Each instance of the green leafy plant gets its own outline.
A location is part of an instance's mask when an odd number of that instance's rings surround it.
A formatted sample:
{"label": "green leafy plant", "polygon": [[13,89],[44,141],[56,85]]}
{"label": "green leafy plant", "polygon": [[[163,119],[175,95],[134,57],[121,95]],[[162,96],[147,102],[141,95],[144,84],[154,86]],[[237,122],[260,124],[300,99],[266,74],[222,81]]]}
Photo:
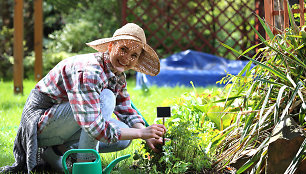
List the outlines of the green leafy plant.
{"label": "green leafy plant", "polygon": [[[62,30],[58,30],[49,35],[49,38],[52,39],[52,43],[50,40],[46,46],[47,48],[55,52],[66,51],[66,52],[75,53],[79,52],[86,48],[87,48],[86,43],[94,39],[99,32],[98,27],[97,25],[91,22],[83,20],[79,20],[74,23],[70,23],[66,24]],[[92,31],[90,32],[83,32],[85,31]]]}
{"label": "green leafy plant", "polygon": [[[5,26],[1,26],[0,24],[0,79],[8,80],[9,79],[13,78],[13,67],[14,59],[12,55],[13,55],[13,36],[14,30],[13,28],[9,28]],[[25,42],[22,43],[25,45]],[[25,50],[27,49],[25,46]]]}
{"label": "green leafy plant", "polygon": [[[211,165],[214,158],[214,148],[211,148],[210,140],[219,132],[216,122],[218,122],[223,119],[212,120],[208,115],[213,101],[219,99],[218,96],[222,91],[219,89],[214,89],[208,90],[207,88],[202,94],[198,94],[195,89],[193,92],[186,93],[179,97],[172,100],[165,100],[161,105],[171,105],[171,118],[167,119],[166,124],[167,129],[166,138],[168,139],[162,147],[162,153],[155,153],[143,143],[141,148],[134,153],[134,159],[137,166],[147,172],[160,173],[175,173],[198,172],[204,169],[211,169]],[[157,120],[156,123],[161,123],[161,120]]]}
{"label": "green leafy plant", "polygon": [[[302,129],[305,128],[305,116],[306,106],[305,101],[306,91],[305,87],[306,81],[306,51],[305,47],[306,41],[306,25],[300,28],[296,26],[289,4],[288,6],[291,27],[286,29],[283,33],[274,35],[269,27],[265,24],[264,20],[258,17],[270,39],[266,40],[254,29],[260,37],[262,43],[251,47],[244,52],[240,52],[224,44],[223,45],[227,48],[251,61],[238,75],[231,78],[228,82],[227,88],[229,88],[229,92],[226,98],[220,101],[225,101],[224,110],[234,110],[231,105],[238,102],[239,110],[235,112],[235,123],[223,131],[215,138],[213,142],[219,150],[217,153],[219,158],[214,165],[220,169],[237,159],[242,152],[251,148],[256,151],[255,155],[240,168],[236,173],[241,173],[252,166],[251,173],[261,173],[265,168],[265,163],[269,141],[271,137],[271,133],[276,125],[277,125],[283,120],[290,117],[296,121],[296,125]],[[305,159],[305,140],[299,151],[286,171],[292,173],[297,169],[298,163]],[[248,57],[246,53],[256,48],[261,44],[265,45],[252,57]],[[252,63],[257,65],[252,69],[247,68]]]}
{"label": "green leafy plant", "polygon": [[[43,52],[43,76],[44,76],[61,61],[65,59],[73,56],[77,54],[78,53],[71,53],[63,51],[53,52],[51,50],[47,50]],[[34,69],[35,55],[33,51],[30,55],[25,57],[24,62],[25,77],[30,79],[34,79]]]}

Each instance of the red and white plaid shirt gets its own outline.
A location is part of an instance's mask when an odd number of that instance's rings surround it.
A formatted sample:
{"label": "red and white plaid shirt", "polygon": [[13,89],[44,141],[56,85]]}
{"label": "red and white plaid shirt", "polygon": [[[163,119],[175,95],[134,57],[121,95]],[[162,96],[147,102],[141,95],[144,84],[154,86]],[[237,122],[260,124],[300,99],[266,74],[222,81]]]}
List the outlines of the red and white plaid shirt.
{"label": "red and white plaid shirt", "polygon": [[41,132],[48,122],[49,118],[53,116],[59,104],[69,101],[75,118],[78,124],[85,129],[89,135],[100,141],[111,143],[117,142],[120,138],[121,133],[119,127],[111,122],[104,120],[100,106],[100,100],[99,96],[102,90],[107,88],[114,92],[116,99],[116,106],[114,112],[118,119],[125,123],[131,128],[136,123],[144,123],[141,117],[131,106],[130,96],[127,91],[125,74],[123,73],[116,75],[111,70],[111,65],[108,53],[92,53],[72,57],[65,59],[55,66],[43,79],[39,81],[35,87],[36,89],[54,99],[56,104],[45,112],[39,121],[38,126],[39,131]]}

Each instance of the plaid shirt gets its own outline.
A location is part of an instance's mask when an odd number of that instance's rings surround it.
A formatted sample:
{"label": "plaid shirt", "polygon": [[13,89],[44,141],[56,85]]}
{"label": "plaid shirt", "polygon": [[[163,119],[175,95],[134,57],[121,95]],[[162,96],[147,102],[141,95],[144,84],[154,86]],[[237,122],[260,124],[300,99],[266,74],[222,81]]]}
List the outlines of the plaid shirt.
{"label": "plaid shirt", "polygon": [[59,104],[69,101],[76,121],[90,136],[100,141],[110,143],[117,142],[120,138],[121,133],[119,127],[113,123],[105,120],[102,116],[100,105],[100,100],[99,96],[102,90],[107,88],[114,92],[116,99],[116,106],[114,112],[118,119],[125,123],[131,128],[136,123],[144,123],[141,117],[131,106],[130,97],[127,91],[125,75],[124,73],[117,75],[111,71],[111,65],[108,53],[93,53],[89,54],[80,55],[65,59],[53,68],[43,79],[39,81],[35,87],[37,89],[41,92],[46,94],[54,100],[55,105],[46,111],[39,121],[38,126],[40,133],[47,124],[49,119],[53,116]]}

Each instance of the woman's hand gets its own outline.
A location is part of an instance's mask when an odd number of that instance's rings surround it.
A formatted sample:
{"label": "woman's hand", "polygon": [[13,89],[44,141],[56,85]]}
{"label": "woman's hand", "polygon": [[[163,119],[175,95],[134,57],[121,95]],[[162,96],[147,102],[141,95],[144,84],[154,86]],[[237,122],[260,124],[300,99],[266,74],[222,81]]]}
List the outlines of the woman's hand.
{"label": "woman's hand", "polygon": [[144,128],[141,129],[141,139],[147,140],[148,139],[154,138],[155,139],[160,139],[166,132],[167,131],[165,126],[160,124],[154,124],[148,127]]}
{"label": "woman's hand", "polygon": [[147,145],[155,152],[158,153],[162,151],[161,146],[162,148],[163,142],[162,138],[157,139],[153,138],[149,138],[151,139],[147,139],[145,140]]}
{"label": "woman's hand", "polygon": [[140,138],[145,140],[147,144],[153,151],[158,153],[159,152],[161,151],[161,148],[158,148],[162,146],[163,142],[162,136],[166,133],[167,130],[165,126],[161,124],[154,124],[148,127],[146,127],[142,124],[141,123],[137,123],[132,126],[135,128],[121,128],[121,140],[127,140],[136,139]]}
{"label": "woman's hand", "polygon": [[166,129],[164,125],[158,124],[154,124],[148,127],[144,127],[141,123],[136,123],[133,127],[135,128],[120,128],[121,132],[121,136],[120,140],[127,140],[138,139],[140,138],[145,140],[148,139],[153,138],[158,139],[163,136],[163,135],[166,131]]}

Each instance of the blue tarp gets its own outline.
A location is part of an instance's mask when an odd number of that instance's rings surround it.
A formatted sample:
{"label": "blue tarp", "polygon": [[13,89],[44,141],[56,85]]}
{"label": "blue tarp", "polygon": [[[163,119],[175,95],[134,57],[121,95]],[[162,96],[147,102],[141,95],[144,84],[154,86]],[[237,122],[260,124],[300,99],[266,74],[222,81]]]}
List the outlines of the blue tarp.
{"label": "blue tarp", "polygon": [[140,87],[143,85],[149,86],[151,85],[166,86],[170,86],[172,87],[178,85],[191,86],[190,81],[192,81],[195,86],[201,86],[203,87],[216,85],[216,82],[222,79],[228,73],[235,75],[238,74],[249,61],[235,60],[229,60],[224,58],[209,54],[201,52],[191,50],[187,50],[172,55],[166,58],[161,60],[161,66],[160,73],[156,76],[151,76],[142,74],[137,72],[137,76],[136,87]]}

